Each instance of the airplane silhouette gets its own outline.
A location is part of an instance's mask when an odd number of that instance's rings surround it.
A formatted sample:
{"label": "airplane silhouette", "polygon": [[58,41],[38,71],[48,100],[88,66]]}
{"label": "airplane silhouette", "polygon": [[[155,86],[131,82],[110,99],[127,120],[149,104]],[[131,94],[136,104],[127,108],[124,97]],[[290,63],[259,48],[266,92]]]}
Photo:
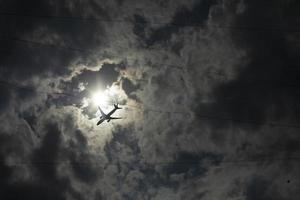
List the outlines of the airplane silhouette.
{"label": "airplane silhouette", "polygon": [[101,106],[98,106],[99,110],[100,110],[101,114],[100,120],[97,122],[97,126],[106,120],[107,120],[108,123],[110,120],[116,119],[120,119],[122,118],[115,117],[111,117],[112,114],[118,109],[123,109],[119,107],[118,108],[118,104],[114,104],[114,109],[112,110],[107,114],[104,113],[100,107]]}

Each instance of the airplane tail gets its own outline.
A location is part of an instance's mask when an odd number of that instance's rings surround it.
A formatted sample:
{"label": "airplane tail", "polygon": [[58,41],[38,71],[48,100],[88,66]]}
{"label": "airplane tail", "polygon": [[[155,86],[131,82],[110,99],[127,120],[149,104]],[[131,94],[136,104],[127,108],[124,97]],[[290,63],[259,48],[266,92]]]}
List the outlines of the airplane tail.
{"label": "airplane tail", "polygon": [[120,107],[118,107],[118,104],[114,104],[115,109],[123,109]]}

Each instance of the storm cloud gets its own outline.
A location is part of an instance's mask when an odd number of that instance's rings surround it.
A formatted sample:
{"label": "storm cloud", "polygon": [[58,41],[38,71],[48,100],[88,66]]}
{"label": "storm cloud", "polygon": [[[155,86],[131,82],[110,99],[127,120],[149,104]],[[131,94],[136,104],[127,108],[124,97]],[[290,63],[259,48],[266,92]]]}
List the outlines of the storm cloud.
{"label": "storm cloud", "polygon": [[[219,0],[162,1],[158,0],[144,1],[34,1],[4,1],[0,2],[1,49],[0,62],[0,175],[0,199],[11,199],[189,199],[296,199],[299,195],[300,111],[299,76],[299,12],[300,5],[297,1]],[[96,126],[99,114],[91,98],[96,91],[104,91],[113,88],[117,92],[109,101],[106,111],[110,110],[117,101],[123,109],[113,114],[123,118]]]}

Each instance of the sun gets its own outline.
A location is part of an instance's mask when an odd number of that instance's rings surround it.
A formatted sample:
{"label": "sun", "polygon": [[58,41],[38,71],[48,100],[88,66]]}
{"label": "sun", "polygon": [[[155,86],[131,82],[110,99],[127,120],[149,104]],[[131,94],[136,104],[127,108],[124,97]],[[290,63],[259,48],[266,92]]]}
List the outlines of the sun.
{"label": "sun", "polygon": [[92,96],[92,100],[94,104],[94,105],[102,107],[107,107],[109,102],[109,97],[107,93],[108,92],[103,91],[105,92],[101,91],[99,91],[95,92]]}
{"label": "sun", "polygon": [[92,95],[91,99],[92,99],[93,104],[96,106],[104,107],[108,107],[112,102],[113,100],[117,99],[118,94],[118,90],[117,87],[113,86],[110,87],[106,87],[108,88],[104,90],[105,91],[101,90],[95,91]]}
{"label": "sun", "polygon": [[105,108],[110,107],[112,104],[117,103],[118,100],[120,96],[120,89],[118,86],[112,85],[114,86],[108,87],[104,90],[94,90],[90,98],[91,102],[96,106],[99,106]]}

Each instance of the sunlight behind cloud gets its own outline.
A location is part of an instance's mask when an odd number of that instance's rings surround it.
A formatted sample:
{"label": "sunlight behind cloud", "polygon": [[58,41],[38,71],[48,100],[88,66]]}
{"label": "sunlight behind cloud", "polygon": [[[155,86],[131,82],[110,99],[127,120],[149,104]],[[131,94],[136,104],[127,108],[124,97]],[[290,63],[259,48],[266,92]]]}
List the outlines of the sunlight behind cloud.
{"label": "sunlight behind cloud", "polygon": [[92,96],[92,100],[95,106],[106,107],[110,106],[112,104],[117,103],[118,95],[118,88],[114,86],[112,86],[103,91],[98,91],[94,92]]}
{"label": "sunlight behind cloud", "polygon": [[92,97],[93,103],[97,106],[104,107],[108,106],[109,101],[109,97],[107,93],[107,92],[98,91],[94,93]]}

